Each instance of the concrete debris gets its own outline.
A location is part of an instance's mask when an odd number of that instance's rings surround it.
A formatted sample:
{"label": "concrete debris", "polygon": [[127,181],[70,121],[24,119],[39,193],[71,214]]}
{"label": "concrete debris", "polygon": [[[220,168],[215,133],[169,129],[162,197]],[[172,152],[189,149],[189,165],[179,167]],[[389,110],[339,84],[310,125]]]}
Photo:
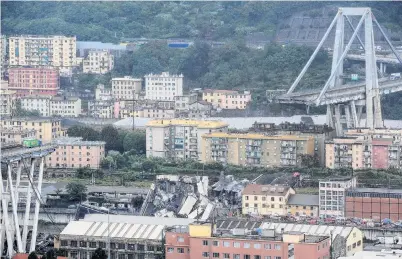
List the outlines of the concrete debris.
{"label": "concrete debris", "polygon": [[209,176],[192,176],[170,175],[158,175],[148,194],[141,210],[141,215],[164,217],[182,217],[195,219],[199,219],[204,221],[216,216],[231,216],[238,212],[241,207],[241,195],[242,191],[249,181],[247,180],[236,180],[232,175],[225,176],[222,171],[218,182],[209,187]]}

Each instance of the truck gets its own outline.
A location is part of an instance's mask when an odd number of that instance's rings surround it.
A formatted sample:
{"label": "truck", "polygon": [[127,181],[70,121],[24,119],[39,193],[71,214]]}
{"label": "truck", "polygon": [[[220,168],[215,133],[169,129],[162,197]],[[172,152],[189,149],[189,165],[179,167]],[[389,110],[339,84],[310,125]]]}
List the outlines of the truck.
{"label": "truck", "polygon": [[40,147],[42,144],[41,140],[35,139],[24,139],[22,145],[24,146],[22,147],[29,148]]}
{"label": "truck", "polygon": [[390,80],[396,80],[401,79],[401,73],[394,73],[390,74]]}

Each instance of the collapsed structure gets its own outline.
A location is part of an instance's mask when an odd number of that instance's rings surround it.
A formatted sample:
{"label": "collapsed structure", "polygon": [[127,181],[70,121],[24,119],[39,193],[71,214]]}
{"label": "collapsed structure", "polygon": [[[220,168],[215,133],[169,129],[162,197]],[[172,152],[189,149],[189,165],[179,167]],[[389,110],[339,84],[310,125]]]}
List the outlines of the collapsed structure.
{"label": "collapsed structure", "polygon": [[210,187],[208,176],[190,176],[168,175],[160,175],[156,177],[156,181],[151,187],[141,209],[140,215],[149,216],[154,215],[158,217],[178,217],[194,219],[198,219],[204,221],[215,216],[222,216],[231,215],[241,207],[241,194],[243,189],[249,182],[248,180],[236,181],[232,175],[224,176],[222,172],[219,181]]}

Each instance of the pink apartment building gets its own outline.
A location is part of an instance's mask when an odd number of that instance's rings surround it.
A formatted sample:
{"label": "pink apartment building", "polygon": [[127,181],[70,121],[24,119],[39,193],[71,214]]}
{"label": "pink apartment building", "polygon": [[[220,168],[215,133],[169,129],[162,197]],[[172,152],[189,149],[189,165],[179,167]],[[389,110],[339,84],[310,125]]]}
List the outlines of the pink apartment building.
{"label": "pink apartment building", "polygon": [[194,223],[189,225],[188,229],[181,227],[168,229],[165,234],[165,250],[166,259],[211,259],[215,258],[228,259],[305,259],[330,259],[330,238],[321,236],[309,236],[299,232],[292,232],[280,234],[275,234],[273,230],[263,230],[259,233],[247,233],[239,229],[235,230],[231,233],[212,233],[212,228],[210,224]]}
{"label": "pink apartment building", "polygon": [[57,147],[55,151],[49,155],[46,159],[46,163],[47,167],[58,168],[75,168],[86,167],[94,169],[98,169],[100,165],[101,160],[105,157],[105,142],[99,141],[84,141],[79,137],[66,137],[57,139],[53,142]]}
{"label": "pink apartment building", "polygon": [[230,90],[224,90],[204,89],[202,98],[203,100],[212,104],[214,108],[227,109],[246,109],[247,105],[251,100],[251,92],[247,91],[242,92]]}
{"label": "pink apartment building", "polygon": [[16,91],[16,96],[37,95],[56,95],[59,88],[59,73],[56,69],[52,68],[30,68],[23,67],[19,68],[9,68],[9,89]]}

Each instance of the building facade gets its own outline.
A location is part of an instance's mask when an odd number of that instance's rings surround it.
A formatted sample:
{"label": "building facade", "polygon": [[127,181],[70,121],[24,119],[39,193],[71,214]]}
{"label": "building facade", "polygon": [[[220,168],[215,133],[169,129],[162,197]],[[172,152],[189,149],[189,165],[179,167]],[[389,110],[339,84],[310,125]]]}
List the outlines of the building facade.
{"label": "building facade", "polygon": [[381,221],[385,219],[389,219],[395,222],[402,219],[402,190],[395,189],[375,188],[351,188],[346,191],[346,202],[345,213],[346,217],[355,218],[353,217],[364,219],[371,219],[377,221]]}
{"label": "building facade", "polygon": [[251,100],[251,92],[247,91],[242,92],[230,90],[221,90],[207,89],[203,91],[202,100],[212,103],[213,107],[219,109],[246,109],[247,105]]}
{"label": "building facade", "polygon": [[201,145],[202,135],[213,132],[226,132],[228,128],[228,124],[218,121],[187,120],[181,119],[167,119],[165,120],[156,120],[148,122],[146,126],[146,151],[147,157],[159,157],[171,159],[192,159],[197,160],[202,157],[202,150]]}
{"label": "building facade", "polygon": [[69,117],[78,117],[81,113],[81,99],[76,97],[62,97],[56,96],[58,97],[53,97],[50,102],[50,109],[52,116]]}
{"label": "building facade", "polygon": [[145,75],[145,99],[154,100],[163,100],[174,101],[175,96],[183,96],[183,81],[184,75],[171,75],[167,72],[163,72],[162,74],[158,75],[151,74]]}
{"label": "building facade", "polygon": [[7,42],[5,35],[1,35],[0,38],[0,66],[2,69],[3,72],[3,68],[6,64]]}
{"label": "building facade", "polygon": [[115,118],[116,114],[115,112],[116,102],[113,100],[91,100],[89,101],[88,102],[88,115],[95,118],[106,119],[108,119]]}
{"label": "building facade", "polygon": [[26,110],[29,111],[37,111],[39,112],[41,116],[48,117],[52,115],[51,110],[50,104],[51,100],[51,96],[28,95],[20,98],[21,104],[21,108]]}
{"label": "building facade", "polygon": [[288,212],[287,207],[288,200],[290,196],[295,194],[295,191],[291,188],[287,186],[279,185],[266,185],[250,184],[245,187],[242,194],[242,213],[246,215],[247,214],[262,215],[271,215],[286,216]]}
{"label": "building facade", "polygon": [[331,141],[327,142],[326,147],[326,166],[333,169],[346,167],[350,167],[354,169],[360,169],[371,168],[375,169],[402,168],[402,130],[384,129],[377,129],[373,130],[365,129],[355,129],[353,130],[349,130],[345,133],[346,137],[340,138],[335,138]]}
{"label": "building facade", "polygon": [[117,100],[131,100],[138,99],[138,95],[139,95],[142,89],[142,82],[143,80],[138,78],[134,78],[130,76],[126,76],[122,78],[113,78],[112,81],[112,93],[113,97]]}
{"label": "building facade", "polygon": [[100,84],[96,87],[95,92],[95,100],[103,101],[107,101],[112,99],[113,98],[112,94],[112,90],[110,89],[105,88],[105,86],[101,84]]}
{"label": "building facade", "polygon": [[87,57],[83,60],[83,73],[99,74],[103,74],[107,73],[113,69],[114,65],[114,56],[109,53],[109,51],[105,50],[90,50]]}
{"label": "building facade", "polygon": [[9,66],[43,66],[58,67],[61,71],[65,70],[69,70],[76,65],[76,37],[56,36],[44,36],[23,35],[19,36],[15,36],[9,37]]}
{"label": "building facade", "polygon": [[298,194],[294,194],[289,197],[287,204],[287,209],[288,215],[291,215],[297,217],[303,216],[314,217],[318,217],[319,215],[319,195]]}
{"label": "building facade", "polygon": [[319,182],[319,190],[320,212],[320,217],[345,217],[345,213],[346,191],[350,188],[355,188],[357,183],[356,178],[346,178],[344,179],[333,179],[323,180]]}
{"label": "building facade", "polygon": [[22,144],[23,140],[27,138],[35,138],[36,136],[36,131],[31,129],[13,128],[6,128],[0,127],[1,137],[1,142],[4,143],[15,143]]}
{"label": "building facade", "polygon": [[292,135],[275,136],[271,136],[258,133],[253,133],[241,134],[216,132],[202,136],[202,142],[201,146],[202,150],[201,162],[219,162],[227,164],[261,166],[269,167],[278,166],[294,166],[301,165],[302,159],[302,155],[314,155],[314,141],[313,137],[304,137]]}
{"label": "building facade", "polygon": [[95,169],[99,169],[101,160],[105,157],[105,142],[99,141],[84,141],[79,137],[66,137],[64,138],[55,139],[52,143],[57,146],[56,150],[52,154],[46,158],[46,166],[53,168],[78,168],[85,167]]}
{"label": "building facade", "polygon": [[15,108],[16,92],[14,91],[9,90],[5,89],[0,89],[0,116],[10,116]]}
{"label": "building facade", "polygon": [[61,127],[61,119],[38,118],[40,119],[22,118],[3,118],[1,122],[4,129],[5,128],[15,128],[23,130],[34,130],[36,133],[36,138],[42,141],[43,145],[49,143],[56,138],[63,137],[65,133]]}
{"label": "building facade", "polygon": [[15,67],[13,68],[9,68],[9,89],[16,91],[17,96],[38,95],[48,95],[55,96],[60,87],[59,84],[59,73],[57,69],[53,68],[31,67]]}
{"label": "building facade", "polygon": [[210,230],[214,227],[207,223],[194,223],[189,225],[188,229],[181,227],[171,228],[166,231],[166,240],[165,251],[166,259],[196,259],[213,258],[236,259],[300,259],[311,258],[330,259],[330,237],[325,237],[309,236],[299,232],[293,232],[277,234],[272,231],[262,231],[259,233],[248,234],[242,229],[233,230],[233,232],[218,234]]}

